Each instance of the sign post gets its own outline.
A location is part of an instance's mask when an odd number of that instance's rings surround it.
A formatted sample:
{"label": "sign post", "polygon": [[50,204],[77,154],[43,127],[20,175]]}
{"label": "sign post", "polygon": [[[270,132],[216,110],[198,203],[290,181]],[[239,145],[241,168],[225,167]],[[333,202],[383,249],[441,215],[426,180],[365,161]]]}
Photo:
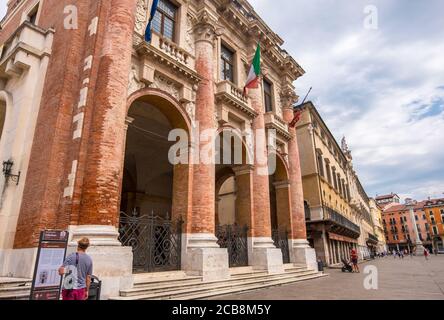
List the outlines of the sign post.
{"label": "sign post", "polygon": [[46,230],[41,232],[35,267],[30,296],[30,300],[59,300],[62,281],[62,276],[59,275],[58,270],[63,263],[65,259],[68,242],[68,237],[69,233],[66,231]]}

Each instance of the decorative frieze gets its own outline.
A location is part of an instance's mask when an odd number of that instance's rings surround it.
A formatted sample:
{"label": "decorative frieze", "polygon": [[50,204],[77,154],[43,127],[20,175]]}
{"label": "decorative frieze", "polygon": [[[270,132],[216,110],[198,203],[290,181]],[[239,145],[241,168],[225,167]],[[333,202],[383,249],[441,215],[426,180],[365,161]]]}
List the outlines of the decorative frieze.
{"label": "decorative frieze", "polygon": [[139,74],[140,74],[138,69],[136,65],[133,64],[133,65],[129,74],[128,97],[129,96],[139,90],[144,88],[145,87],[145,83],[141,82],[140,79]]}
{"label": "decorative frieze", "polygon": [[169,94],[173,97],[178,100],[180,100],[180,87],[173,81],[157,73],[156,73],[154,77],[154,82],[148,87],[159,89]]}
{"label": "decorative frieze", "polygon": [[148,0],[138,0],[137,3],[136,13],[135,20],[135,30],[138,34],[142,35],[144,34],[148,18]]}

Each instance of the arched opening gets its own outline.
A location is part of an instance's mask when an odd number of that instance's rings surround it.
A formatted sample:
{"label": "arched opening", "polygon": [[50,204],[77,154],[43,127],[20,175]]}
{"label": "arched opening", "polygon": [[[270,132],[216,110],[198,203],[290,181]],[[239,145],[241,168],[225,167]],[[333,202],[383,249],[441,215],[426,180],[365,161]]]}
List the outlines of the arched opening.
{"label": "arched opening", "polygon": [[270,209],[271,217],[272,237],[275,245],[282,250],[284,264],[290,262],[289,247],[288,241],[291,230],[291,215],[290,192],[290,188],[288,172],[285,162],[281,155],[272,152],[269,156],[269,163],[276,163],[275,170],[271,171],[271,165],[270,168],[269,182],[270,198]]}
{"label": "arched opening", "polygon": [[0,99],[0,142],[3,136],[3,131],[5,123],[6,115],[6,103],[5,101]]}
{"label": "arched opening", "polygon": [[252,168],[248,165],[250,157],[248,155],[247,149],[240,134],[235,129],[226,129],[219,134],[216,140],[216,162],[215,187],[216,206],[215,210],[216,214],[216,235],[218,239],[218,244],[223,248],[227,248],[229,256],[229,263],[230,267],[239,267],[248,265],[248,235],[251,228],[251,215],[252,197],[251,190]]}
{"label": "arched opening", "polygon": [[168,141],[169,132],[174,129],[183,129],[189,132],[187,122],[177,107],[171,102],[156,95],[146,95],[135,100],[131,105],[128,112],[126,144],[121,195],[120,241],[123,245],[132,246],[133,250],[133,267],[135,272],[149,272],[175,270],[181,269],[181,240],[182,226],[187,217],[188,187],[188,164],[172,164],[169,159],[170,148],[177,142]]}

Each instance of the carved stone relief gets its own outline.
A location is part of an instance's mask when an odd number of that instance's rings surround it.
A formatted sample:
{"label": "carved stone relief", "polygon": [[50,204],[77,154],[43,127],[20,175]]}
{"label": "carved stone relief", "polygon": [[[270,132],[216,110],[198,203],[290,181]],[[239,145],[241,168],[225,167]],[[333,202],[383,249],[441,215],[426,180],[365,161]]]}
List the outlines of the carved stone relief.
{"label": "carved stone relief", "polygon": [[143,35],[145,32],[146,26],[148,19],[148,0],[138,0],[137,3],[136,15],[135,19],[136,23],[135,25],[135,29],[138,34]]}
{"label": "carved stone relief", "polygon": [[144,88],[145,86],[145,84],[144,83],[140,81],[139,75],[139,71],[136,65],[134,63],[129,74],[128,94],[128,96],[139,90]]}
{"label": "carved stone relief", "polygon": [[177,84],[163,76],[157,73],[156,73],[154,77],[154,81],[150,86],[150,88],[155,88],[164,91],[172,96],[179,101],[180,97],[179,91],[179,87]]}
{"label": "carved stone relief", "polygon": [[195,52],[195,37],[193,31],[193,26],[192,17],[189,15],[187,15],[186,26],[186,34],[185,38],[186,46],[187,51],[193,54],[194,56]]}

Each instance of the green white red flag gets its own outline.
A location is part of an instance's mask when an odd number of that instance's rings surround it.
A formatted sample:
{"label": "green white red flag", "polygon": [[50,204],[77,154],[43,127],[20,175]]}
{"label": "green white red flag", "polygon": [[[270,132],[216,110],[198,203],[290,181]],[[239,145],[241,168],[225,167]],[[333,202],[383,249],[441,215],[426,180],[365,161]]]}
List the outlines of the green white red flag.
{"label": "green white red flag", "polygon": [[249,72],[244,90],[244,96],[246,96],[246,91],[247,89],[258,88],[261,71],[261,55],[260,44],[258,44],[256,52]]}

